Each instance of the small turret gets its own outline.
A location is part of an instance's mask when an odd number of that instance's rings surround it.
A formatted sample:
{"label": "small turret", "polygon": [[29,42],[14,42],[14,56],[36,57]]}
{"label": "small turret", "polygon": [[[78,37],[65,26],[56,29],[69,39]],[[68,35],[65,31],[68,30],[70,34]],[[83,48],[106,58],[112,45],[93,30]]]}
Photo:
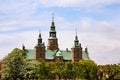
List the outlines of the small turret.
{"label": "small turret", "polygon": [[79,46],[79,41],[77,35],[75,36],[74,45],[75,47],[79,47],[80,45]]}
{"label": "small turret", "polygon": [[74,46],[72,47],[76,47],[77,49],[77,47],[81,48],[81,42],[80,44],[78,38],[77,34],[76,34],[74,42]]}
{"label": "small turret", "polygon": [[74,41],[74,45],[71,49],[71,57],[73,62],[77,62],[82,59],[82,50],[81,43],[79,43],[78,37],[76,32],[75,40]]}
{"label": "small turret", "polygon": [[38,43],[39,47],[42,43],[42,40],[40,32],[39,34]]}
{"label": "small turret", "polygon": [[36,46],[34,48],[34,53],[35,59],[39,60],[40,59],[41,60],[45,60],[45,46],[43,42],[42,44],[42,38],[40,32],[39,33],[38,42]]}

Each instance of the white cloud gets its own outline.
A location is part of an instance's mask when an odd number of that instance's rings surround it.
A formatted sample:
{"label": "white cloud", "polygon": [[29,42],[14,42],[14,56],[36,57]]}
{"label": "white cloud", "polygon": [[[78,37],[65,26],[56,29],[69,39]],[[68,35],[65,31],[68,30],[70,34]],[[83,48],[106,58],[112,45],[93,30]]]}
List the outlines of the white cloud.
{"label": "white cloud", "polygon": [[15,0],[17,1],[11,0],[7,0],[5,1],[0,1],[0,11],[7,13],[9,13],[14,14],[12,13],[20,14],[24,12],[29,13],[34,13],[34,9],[35,11],[38,7],[42,8],[40,7],[77,7],[81,8],[79,7],[84,8],[96,7],[98,6],[103,7],[103,5],[113,4],[116,3],[120,3],[120,1],[118,0],[43,0],[45,1],[41,0]]}
{"label": "white cloud", "polygon": [[55,0],[57,1],[52,0],[48,0],[40,1],[42,0],[39,1],[43,6],[48,7],[83,7],[86,8],[93,7],[97,6],[95,7],[100,6],[98,7],[102,6],[101,7],[104,5],[112,4],[113,3],[120,3],[120,1],[118,0]]}

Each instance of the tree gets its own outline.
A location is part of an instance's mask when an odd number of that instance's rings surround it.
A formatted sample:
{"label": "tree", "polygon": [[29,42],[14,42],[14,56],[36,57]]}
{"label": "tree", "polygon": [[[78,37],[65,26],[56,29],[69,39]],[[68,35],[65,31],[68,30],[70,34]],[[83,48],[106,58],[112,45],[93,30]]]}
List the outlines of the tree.
{"label": "tree", "polygon": [[74,77],[73,64],[72,62],[66,62],[64,68],[64,75],[65,79],[69,78],[67,79],[72,79]]}
{"label": "tree", "polygon": [[26,53],[24,51],[17,48],[15,48],[12,52],[7,55],[9,56],[7,56],[3,59],[2,72],[1,77],[5,79],[14,79],[14,80],[18,78],[23,78],[24,73],[23,75],[22,70],[23,70],[25,66],[24,67],[25,61],[25,57]]}
{"label": "tree", "polygon": [[81,72],[82,72],[82,75],[85,79],[94,80],[97,75],[97,66],[93,61],[89,60],[80,60],[80,64],[84,67]]}
{"label": "tree", "polygon": [[26,63],[24,69],[23,70],[24,78],[29,79],[33,79],[40,78],[36,75],[38,75],[37,72],[37,68],[39,64],[40,63],[36,60],[34,60],[26,59]]}
{"label": "tree", "polygon": [[[111,80],[115,79],[115,77],[120,77],[117,75],[120,75],[120,66],[115,64],[111,65],[103,65],[101,66],[102,70],[103,73],[108,75],[108,79]],[[105,75],[104,74],[104,76],[105,76]]]}
{"label": "tree", "polygon": [[52,79],[54,78],[61,79],[59,78],[63,77],[64,64],[64,62],[51,62],[47,63],[47,64],[49,68],[49,70],[51,75],[50,75]]}
{"label": "tree", "polygon": [[45,64],[48,64],[44,62],[39,62],[38,66],[37,67],[37,73],[36,71],[37,78],[38,76],[41,80],[44,79],[49,79],[50,77],[50,73],[51,75],[49,67]]}

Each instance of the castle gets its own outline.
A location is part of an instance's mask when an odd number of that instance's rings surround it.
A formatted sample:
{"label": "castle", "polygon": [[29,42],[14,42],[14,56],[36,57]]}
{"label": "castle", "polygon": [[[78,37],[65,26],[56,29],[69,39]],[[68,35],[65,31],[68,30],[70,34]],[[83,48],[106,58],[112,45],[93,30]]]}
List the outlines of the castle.
{"label": "castle", "polygon": [[39,60],[42,60],[48,62],[52,61],[53,62],[64,62],[68,61],[77,62],[80,60],[89,60],[88,51],[86,46],[85,50],[84,52],[81,46],[81,42],[80,44],[78,38],[77,34],[76,34],[74,42],[74,45],[71,49],[71,51],[67,49],[65,50],[60,50],[58,46],[58,44],[59,46],[57,37],[56,33],[57,33],[55,29],[54,16],[52,18],[52,22],[50,28],[48,41],[48,45],[46,47],[42,41],[41,33],[39,33],[39,36],[37,44],[34,48],[35,49],[25,49],[25,46],[23,46],[23,50],[25,50],[27,54],[27,58]]}

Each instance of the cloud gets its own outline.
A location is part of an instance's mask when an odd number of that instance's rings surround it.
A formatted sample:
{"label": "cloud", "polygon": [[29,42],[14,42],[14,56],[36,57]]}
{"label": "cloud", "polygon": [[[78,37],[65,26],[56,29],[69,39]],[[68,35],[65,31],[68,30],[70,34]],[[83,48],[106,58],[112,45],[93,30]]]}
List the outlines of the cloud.
{"label": "cloud", "polygon": [[27,13],[31,13],[29,12],[33,11],[36,5],[35,5],[33,0],[16,0],[18,1],[11,0],[7,0],[5,1],[0,1],[0,11],[7,14],[8,13],[15,14],[19,14],[24,12],[25,11]]}
{"label": "cloud", "polygon": [[63,0],[65,1],[61,0],[54,0],[56,1],[52,0],[43,0],[45,1],[41,0],[16,0],[18,1],[11,0],[7,0],[5,1],[0,1],[0,11],[4,13],[10,13],[12,14],[17,13],[15,14],[20,14],[24,12],[29,13],[34,13],[35,10],[39,8],[43,8],[48,7],[46,8],[55,7],[65,7],[63,8],[67,7],[71,7],[75,8],[73,7],[77,8],[75,7],[82,8],[88,8],[93,7],[91,8],[99,6],[102,7],[105,5],[113,4],[118,3],[120,3],[120,1],[118,0]]}
{"label": "cloud", "polygon": [[[116,0],[63,0],[65,1],[61,0],[55,0],[57,1],[51,0],[43,0],[45,1],[40,1],[41,4],[46,7],[83,7],[86,8],[93,7],[97,6],[96,7],[98,6],[101,7],[99,6],[103,7],[101,6],[106,5],[114,3],[120,3],[120,1]],[[51,3],[51,4],[50,5],[50,3]]]}

